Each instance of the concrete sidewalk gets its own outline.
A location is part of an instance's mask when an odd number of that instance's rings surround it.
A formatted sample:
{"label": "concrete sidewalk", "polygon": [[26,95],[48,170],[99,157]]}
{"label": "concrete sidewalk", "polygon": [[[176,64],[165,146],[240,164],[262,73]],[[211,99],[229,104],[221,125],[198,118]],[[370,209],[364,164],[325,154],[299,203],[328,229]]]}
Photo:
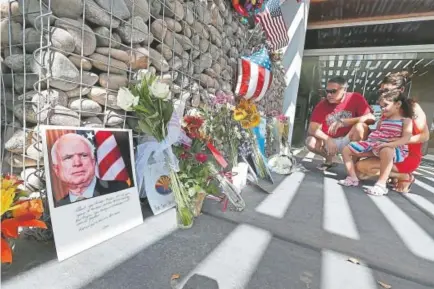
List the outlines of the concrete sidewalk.
{"label": "concrete sidewalk", "polygon": [[[174,210],[152,217],[148,208],[144,208],[145,220],[144,224],[61,263],[57,262],[53,243],[37,243],[21,242],[17,245],[16,262],[9,268],[2,268],[2,288],[70,289],[172,288],[171,276],[178,273],[181,277],[174,288],[233,289],[249,288],[267,289],[285,289],[308,288],[335,289],[347,288],[358,289],[382,288],[377,281],[392,285],[393,289],[434,288],[434,168],[428,162],[419,170],[418,181],[414,187],[414,194],[406,196],[391,192],[387,197],[369,197],[359,188],[343,188],[337,185],[337,180],[344,177],[343,167],[339,167],[325,174],[315,169],[320,159],[299,150],[299,161],[308,169],[303,172],[297,172],[287,177],[276,176],[276,185],[263,185],[274,194],[268,194],[254,186],[247,187],[242,194],[247,204],[244,212],[220,211],[220,205],[212,201],[207,201],[204,206],[204,214],[197,219],[191,230],[177,230]],[[361,264],[349,263],[348,258],[356,258]]]}

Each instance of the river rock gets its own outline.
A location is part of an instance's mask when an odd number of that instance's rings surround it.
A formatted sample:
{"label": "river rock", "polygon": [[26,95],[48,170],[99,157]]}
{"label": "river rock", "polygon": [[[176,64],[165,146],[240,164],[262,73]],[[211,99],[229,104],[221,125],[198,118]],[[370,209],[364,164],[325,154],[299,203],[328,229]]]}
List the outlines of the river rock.
{"label": "river rock", "polygon": [[182,34],[188,37],[189,38],[191,38],[193,36],[191,27],[185,22],[183,22],[182,25],[181,34]]}
{"label": "river rock", "polygon": [[210,25],[208,25],[208,30],[209,28],[210,34],[211,42],[217,46],[220,47],[222,46],[222,41],[220,33],[214,26]]}
{"label": "river rock", "polygon": [[[21,44],[22,39],[21,34],[22,29],[22,25],[13,21],[9,21],[8,19],[2,19],[0,22],[0,29],[1,33],[0,38],[0,42],[2,47],[9,45],[14,45]],[[11,37],[9,40],[9,24],[10,22],[10,27]]]}
{"label": "river rock", "polygon": [[194,32],[192,33],[197,33],[198,35],[207,39],[209,39],[210,36],[207,30],[203,24],[196,20],[195,20],[192,25],[192,29]]}
{"label": "river rock", "polygon": [[166,22],[162,19],[156,19],[151,25],[151,31],[155,38],[156,38],[162,42],[166,34],[168,26]]}
{"label": "river rock", "polygon": [[218,7],[213,3],[212,2],[210,9],[211,15],[210,20],[211,18],[210,24],[212,25],[221,31],[223,30],[224,21],[221,16]]}
{"label": "river rock", "polygon": [[24,148],[28,146],[32,143],[32,132],[30,131],[25,131],[21,129],[19,129],[8,139],[4,145],[4,148],[8,151],[16,153],[22,153]]}
{"label": "river rock", "polygon": [[[24,162],[22,155],[14,154],[7,152],[9,153],[6,153],[4,158],[9,165],[14,168],[33,167],[37,166],[38,164],[39,163],[35,160],[30,158],[24,158]],[[39,165],[42,166],[44,165],[43,162],[40,162]]]}
{"label": "river rock", "polygon": [[213,59],[218,59],[220,57],[221,49],[216,46],[213,44],[212,43],[209,47],[209,52],[211,55]]}
{"label": "river rock", "polygon": [[27,159],[28,158],[38,161],[38,160],[42,162],[43,158],[43,148],[42,143],[40,138],[39,140],[34,142],[27,147],[25,151],[25,155]]}
{"label": "river rock", "polygon": [[101,26],[94,29],[94,31],[96,38],[96,42],[98,47],[109,47],[111,41],[111,47],[114,48],[119,48],[121,47],[121,43],[122,41],[120,37],[117,33],[113,32],[112,31],[111,38],[110,37],[110,32],[109,28]]}
{"label": "river rock", "polygon": [[[25,15],[26,22],[31,24],[31,25],[39,30],[41,25],[41,20],[42,20],[45,26],[48,18],[49,17],[50,17],[50,25],[54,23],[55,18],[50,16],[46,16],[42,19],[39,16],[42,14],[46,14],[50,11],[44,6],[46,5],[42,5],[42,9],[41,10],[40,1],[38,0],[19,0],[20,12],[20,13]],[[25,1],[25,5],[23,5],[23,1]]]}
{"label": "river rock", "polygon": [[199,58],[194,61],[195,68],[194,69],[195,73],[200,73],[204,70],[211,67],[212,63],[212,58],[210,53],[203,53],[205,54],[201,54]]}
{"label": "river rock", "polygon": [[[124,0],[114,0],[116,1],[110,0],[95,0],[96,3],[100,6],[107,11],[112,12],[115,17],[122,19],[127,19],[131,17],[131,14]],[[113,5],[112,7],[110,6]]]}
{"label": "river rock", "polygon": [[148,68],[149,62],[150,64],[149,57],[149,52],[146,48],[141,47],[137,48],[136,48],[132,51],[127,51],[128,56],[130,57],[129,64],[132,70],[144,69]]}
{"label": "river rock", "polygon": [[193,11],[188,4],[189,3],[184,3],[183,6],[184,10],[185,20],[189,25],[191,25],[193,24],[195,19],[192,11]]}
{"label": "river rock", "polygon": [[103,123],[101,119],[95,116],[91,116],[91,117],[86,118],[82,120],[82,125],[83,127],[96,128],[101,128],[103,127]]}
{"label": "river rock", "polygon": [[38,107],[42,107],[46,104],[48,104],[53,107],[57,105],[66,106],[67,106],[68,102],[68,97],[65,92],[58,90],[53,89],[49,89],[43,91],[34,93],[31,101],[33,105],[34,110],[38,112]]}
{"label": "river rock", "polygon": [[[40,47],[40,32],[33,28],[26,28],[24,32],[26,40],[25,50],[29,53],[33,53],[34,51]],[[44,39],[43,38],[43,42],[44,46],[46,44],[46,40]],[[6,51],[8,51],[8,49],[6,49],[5,52],[5,56],[7,56]],[[22,54],[22,53],[23,52],[19,53]]]}
{"label": "river rock", "polygon": [[214,87],[215,83],[213,78],[205,74],[200,74],[200,84],[205,88],[210,87]]}
{"label": "river rock", "polygon": [[151,48],[149,48],[149,54],[151,59],[151,63],[160,71],[162,72],[166,72],[170,69],[169,65],[163,56],[157,51]]}
{"label": "river rock", "polygon": [[[110,10],[106,11],[102,9],[101,8],[94,0],[86,0],[85,2],[84,0],[85,6],[85,19],[90,22],[94,24],[103,26],[109,28],[114,28],[112,29],[119,27],[120,23],[120,20],[116,18],[111,16],[109,13]],[[118,1],[119,0],[115,0],[114,3]]]}
{"label": "river rock", "polygon": [[90,99],[84,98],[81,99],[79,98],[75,99],[72,99],[69,101],[68,108],[79,113],[84,117],[89,116],[94,116],[102,112],[102,107],[96,102]]}
{"label": "river rock", "polygon": [[168,30],[166,33],[165,37],[163,42],[170,48],[174,50],[175,54],[180,55],[183,53],[184,49],[180,42],[174,37],[174,33]]}
{"label": "river rock", "polygon": [[182,31],[182,28],[181,23],[173,19],[168,17],[164,17],[164,19],[162,15],[158,16],[159,19],[163,19],[166,22],[167,26],[168,29],[174,32],[178,32]]}
{"label": "river rock", "polygon": [[[27,168],[22,171],[20,175],[21,178],[24,182],[27,190],[31,191],[32,192],[38,191],[43,188],[43,181],[44,175],[43,170],[35,168],[31,167],[33,168]],[[42,150],[42,145],[41,148]]]}
{"label": "river rock", "polygon": [[69,99],[70,98],[79,97],[81,93],[81,96],[85,96],[90,92],[91,88],[89,87],[81,87],[83,88],[78,87],[74,89],[66,92],[66,93]]}
{"label": "river rock", "polygon": [[172,1],[166,1],[165,3],[168,7],[170,9],[165,9],[165,16],[167,16],[173,18],[178,21],[182,20],[184,17],[184,9],[181,2],[180,2],[176,0]]}
{"label": "river rock", "polygon": [[[50,76],[52,77],[50,80],[50,85],[55,88],[65,91],[71,90],[77,87],[80,79],[79,76],[80,75],[78,70],[75,66],[67,57],[60,53],[55,51],[39,51],[41,52],[36,52],[35,57],[38,60],[42,58],[42,62],[44,66],[50,68]],[[32,69],[34,73],[39,73],[45,77],[45,70],[42,70],[39,64],[35,60],[32,63]]]}
{"label": "river rock", "polygon": [[[149,5],[147,0],[124,0],[127,7],[131,15],[134,16],[138,16],[142,18],[145,22],[149,20],[150,15],[149,10]],[[133,4],[134,6],[134,15],[133,14]]]}
{"label": "river rock", "polygon": [[[82,45],[83,43],[83,55],[87,56],[92,54],[96,48],[96,38],[94,33],[90,27],[83,23],[72,19],[66,18],[60,18],[55,21],[55,26],[65,29],[71,34],[74,39],[75,43],[75,48],[74,52],[77,54],[81,54]],[[84,25],[83,34],[83,40],[82,37],[82,25]]]}
{"label": "river rock", "polygon": [[98,47],[95,52],[103,55],[108,56],[110,55],[113,59],[114,58],[123,62],[128,62],[130,58],[128,53],[122,50],[106,47]]}
{"label": "river rock", "polygon": [[5,58],[11,55],[18,54],[24,54],[22,48],[17,46],[11,46],[13,47],[8,47],[3,50],[2,51],[4,55]]}
{"label": "river rock", "polygon": [[[106,56],[101,54],[95,53],[89,56],[91,60],[93,66],[99,70],[108,72],[109,66],[108,67],[109,62],[109,58]],[[110,73],[125,74],[128,69],[128,68],[127,64],[121,61],[112,58],[111,60],[110,58]]]}
{"label": "river rock", "polygon": [[107,109],[105,113],[104,120],[104,122],[107,126],[114,127],[123,123],[124,121],[124,111],[120,110],[115,110]]}
{"label": "river rock", "polygon": [[50,39],[53,47],[58,48],[62,52],[69,53],[74,52],[76,45],[75,47],[75,42],[74,38],[67,30],[56,27],[51,27],[50,30],[51,32]]}
{"label": "river rock", "polygon": [[110,89],[114,90],[118,90],[121,87],[126,87],[128,83],[128,79],[126,76],[113,74],[109,75],[105,73],[101,73],[99,77],[99,83],[101,87]]}
{"label": "river rock", "polygon": [[81,0],[44,0],[44,2],[48,3],[48,1],[51,1],[51,9],[54,14],[58,17],[65,17],[67,18],[76,19],[82,15],[83,9],[83,1]]}
{"label": "river rock", "polygon": [[145,23],[142,18],[138,16],[134,16],[132,19],[132,26],[131,21],[125,22],[121,24],[117,31],[123,42],[130,44],[131,43],[135,44],[146,41],[152,42],[151,36],[153,40],[153,35],[150,33],[148,33],[148,27]]}
{"label": "river rock", "polygon": [[202,23],[207,24],[211,23],[211,16],[210,12],[207,7],[199,2],[197,5],[194,5],[195,9],[196,10],[194,10],[197,16],[196,19],[197,19],[202,22]]}
{"label": "river rock", "polygon": [[149,0],[150,4],[150,10],[151,14],[155,17],[160,13],[162,5],[160,0]]}
{"label": "river rock", "polygon": [[105,88],[97,87],[93,87],[88,95],[88,97],[103,106],[106,104],[106,99],[107,101],[107,106],[114,109],[121,109],[117,104],[117,93],[107,92]]}
{"label": "river rock", "polygon": [[[38,114],[34,109],[33,105],[29,103],[28,102],[25,106],[26,113],[25,116],[26,121],[32,123],[44,123],[48,116],[49,110],[49,105],[46,105],[40,108],[40,113]],[[17,119],[21,122],[23,122],[24,118],[24,107],[22,103],[18,103],[20,104],[15,104],[13,112]]]}
{"label": "river rock", "polygon": [[79,126],[80,124],[79,117],[78,113],[66,107],[57,105],[54,109],[53,108],[52,114],[49,119],[50,124],[54,125],[69,126]]}
{"label": "river rock", "polygon": [[16,22],[22,21],[22,15],[20,7],[18,1],[0,1],[0,19],[9,18],[10,16],[10,19]]}
{"label": "river rock", "polygon": [[29,54],[24,55],[22,54],[15,54],[9,56],[4,59],[4,63],[11,69],[16,73],[27,71],[25,72],[31,72],[31,64],[33,60],[33,55]]}
{"label": "river rock", "polygon": [[[16,92],[20,94],[24,93],[24,88],[26,91],[33,90],[33,85],[37,82],[39,81],[39,77],[37,74],[33,73],[28,73],[25,78],[26,82],[24,85],[24,74],[14,74],[12,78],[12,74],[6,74],[2,75],[5,86],[11,88],[13,87],[15,91]],[[42,82],[41,84],[41,88],[45,88],[46,87],[46,83]]]}
{"label": "river rock", "polygon": [[87,71],[92,69],[92,65],[90,61],[84,58],[79,57],[81,56],[72,55],[67,58],[80,70],[82,66],[82,69]]}
{"label": "river rock", "polygon": [[172,51],[167,45],[163,44],[158,44],[156,48],[158,52],[160,52],[164,58],[168,61],[170,61],[171,60],[173,56],[173,52]]}
{"label": "river rock", "polygon": [[174,33],[175,38],[182,46],[184,50],[189,50],[193,48],[193,45],[190,39],[186,36],[180,34]]}

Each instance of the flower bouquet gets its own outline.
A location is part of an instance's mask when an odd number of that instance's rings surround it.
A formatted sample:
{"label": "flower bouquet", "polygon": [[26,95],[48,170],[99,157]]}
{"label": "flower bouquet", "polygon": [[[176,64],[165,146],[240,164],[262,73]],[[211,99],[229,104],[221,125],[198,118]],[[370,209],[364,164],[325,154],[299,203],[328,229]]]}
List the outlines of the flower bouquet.
{"label": "flower bouquet", "polygon": [[12,250],[10,245],[11,239],[15,239],[19,237],[18,227],[36,227],[46,229],[47,227],[43,221],[39,220],[42,216],[43,210],[42,200],[40,198],[34,199],[25,199],[28,195],[24,190],[19,189],[19,185],[23,183],[14,176],[9,175],[5,176],[1,176],[1,225],[1,263],[12,263]]}
{"label": "flower bouquet", "polygon": [[[145,72],[140,72],[137,83],[132,85],[128,88],[121,88],[118,93],[117,102],[118,106],[127,111],[134,111],[138,119],[138,127],[140,131],[155,138],[155,141],[150,141],[138,147],[138,161],[136,161],[136,167],[145,166],[149,164],[148,162],[152,154],[154,159],[165,163],[170,172],[171,186],[175,199],[177,211],[178,226],[182,228],[188,228],[193,225],[194,217],[190,205],[188,193],[184,189],[178,176],[177,172],[179,171],[178,162],[172,150],[172,145],[178,141],[180,130],[176,128],[179,122],[174,113],[174,107],[169,86],[153,73]],[[139,186],[143,183],[142,179],[139,179]],[[173,129],[169,130],[171,122]],[[139,168],[140,172],[144,168]]]}

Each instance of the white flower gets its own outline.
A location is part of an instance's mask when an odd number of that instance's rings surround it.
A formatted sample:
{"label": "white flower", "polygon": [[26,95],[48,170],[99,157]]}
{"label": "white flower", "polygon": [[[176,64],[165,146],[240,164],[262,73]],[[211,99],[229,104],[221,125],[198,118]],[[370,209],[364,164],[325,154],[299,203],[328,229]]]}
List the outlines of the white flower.
{"label": "white flower", "polygon": [[139,101],[139,96],[135,97],[127,88],[123,87],[121,87],[118,92],[117,97],[117,105],[121,108],[126,111],[133,111],[132,107],[137,105]]}
{"label": "white flower", "polygon": [[148,82],[152,75],[152,72],[150,72],[146,69],[140,69],[136,74],[136,78],[137,80],[141,80],[146,79]]}
{"label": "white flower", "polygon": [[157,79],[157,80],[154,81],[150,87],[150,90],[151,94],[157,98],[161,99],[165,101],[170,99],[171,95],[170,96],[171,93],[168,84],[164,83]]}

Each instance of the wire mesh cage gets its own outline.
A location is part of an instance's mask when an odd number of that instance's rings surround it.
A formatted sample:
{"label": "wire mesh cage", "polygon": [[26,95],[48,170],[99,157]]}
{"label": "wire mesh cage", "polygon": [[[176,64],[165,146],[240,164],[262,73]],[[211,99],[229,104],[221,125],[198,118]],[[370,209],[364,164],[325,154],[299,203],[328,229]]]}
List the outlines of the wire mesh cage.
{"label": "wire mesh cage", "polygon": [[[175,99],[186,108],[206,106],[219,90],[231,95],[236,78],[237,59],[243,55],[248,55],[265,42],[260,26],[249,30],[232,11],[230,2],[222,0],[197,0],[191,1],[169,0],[1,0],[1,126],[2,132],[1,153],[2,173],[13,173],[21,176],[27,189],[43,197],[45,187],[44,166],[39,125],[128,128],[134,130],[134,142],[138,142],[140,135],[137,129],[137,119],[133,113],[124,111],[117,105],[117,92],[120,88],[134,82],[144,70],[156,72],[170,87]],[[282,108],[283,80],[284,74],[281,66],[277,65],[273,69],[274,76],[273,85],[259,105],[265,113]]]}

